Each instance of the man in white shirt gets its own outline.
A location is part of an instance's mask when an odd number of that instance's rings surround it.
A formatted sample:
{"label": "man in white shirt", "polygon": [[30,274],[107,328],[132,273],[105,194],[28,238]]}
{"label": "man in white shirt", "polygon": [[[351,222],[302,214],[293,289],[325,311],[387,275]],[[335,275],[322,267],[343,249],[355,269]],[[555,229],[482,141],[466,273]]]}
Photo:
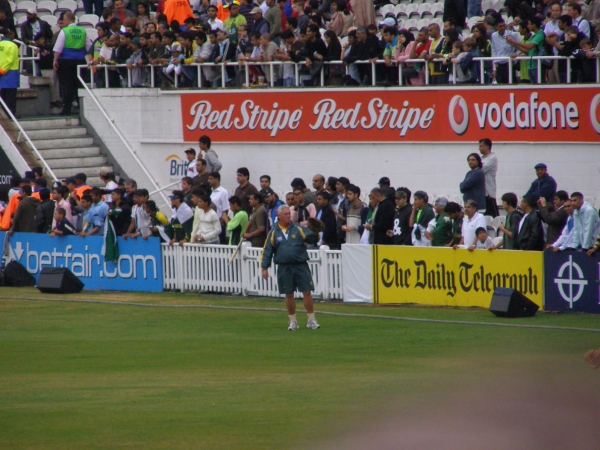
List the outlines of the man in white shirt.
{"label": "man in white shirt", "polygon": [[225,188],[220,185],[221,176],[220,176],[219,172],[211,172],[208,177],[208,184],[211,186],[212,192],[210,196],[212,202],[216,207],[217,216],[221,219],[222,231],[219,237],[219,242],[222,244],[226,244],[225,234],[226,227],[221,218],[224,213],[228,214],[229,206],[229,194]]}
{"label": "man in white shirt", "polygon": [[488,138],[479,139],[479,150],[482,155],[483,169],[485,176],[486,211],[485,214],[496,218],[499,214],[496,199],[496,177],[498,162],[496,155],[492,151],[492,141]]}
{"label": "man in white shirt", "polygon": [[184,151],[187,160],[187,164],[186,175],[188,177],[193,178],[198,175],[196,164],[196,152],[194,148],[189,148]]}
{"label": "man in white shirt", "polygon": [[573,248],[578,249],[588,250],[594,246],[596,238],[600,231],[600,219],[596,210],[588,202],[584,202],[584,196],[579,192],[575,192],[571,194],[571,202],[573,206],[573,219],[574,225]]}
{"label": "man in white shirt", "polygon": [[217,7],[211,4],[208,8],[208,23],[211,28],[211,30],[216,31],[220,29],[224,29],[224,25],[222,21],[217,18]]}
{"label": "man in white shirt", "polygon": [[461,240],[459,244],[452,246],[455,248],[475,248],[476,242],[476,235],[475,231],[480,227],[487,229],[487,225],[484,216],[478,212],[479,205],[472,200],[468,200],[464,205],[465,214],[463,221],[461,232]]}
{"label": "man in white shirt", "polygon": [[567,222],[562,231],[558,239],[553,243],[548,244],[546,247],[548,249],[552,249],[553,252],[563,251],[568,248],[573,248],[574,221],[573,220],[573,206],[570,198],[563,203],[562,209],[568,214]]}
{"label": "man in white shirt", "polygon": [[589,39],[591,35],[590,25],[589,22],[582,17],[581,14],[582,9],[580,3],[569,3],[567,7],[567,14],[573,19],[572,26],[576,26],[582,34],[583,34]]}
{"label": "man in white shirt", "polygon": [[[551,33],[555,34],[559,37],[558,40],[562,42],[564,34],[563,31],[559,28],[558,19],[562,13],[562,6],[557,2],[551,5],[549,10],[550,14],[550,20],[545,25],[543,30],[545,35],[547,36]],[[558,84],[560,81],[558,70],[558,60],[554,60],[552,67],[548,72],[548,80],[549,84]],[[558,49],[553,46],[552,51],[554,56],[558,56]]]}
{"label": "man in white shirt", "polygon": [[[516,40],[519,40],[519,35],[518,33],[506,30],[506,23],[502,20],[495,25],[496,31],[491,35],[492,53],[492,57],[508,57],[514,53],[518,53],[515,47],[511,45],[507,42],[507,38],[511,37]],[[494,61],[494,67],[495,79],[498,84],[508,84],[510,80],[509,75],[509,60],[504,59]],[[515,66],[513,63],[513,83],[514,81],[514,70]]]}

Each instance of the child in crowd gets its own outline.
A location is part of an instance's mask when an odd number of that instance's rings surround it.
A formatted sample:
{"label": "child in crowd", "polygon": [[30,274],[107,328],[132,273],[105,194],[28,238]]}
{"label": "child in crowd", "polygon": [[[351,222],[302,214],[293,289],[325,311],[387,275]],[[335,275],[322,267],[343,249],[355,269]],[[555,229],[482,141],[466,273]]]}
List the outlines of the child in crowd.
{"label": "child in crowd", "polygon": [[[442,63],[445,65],[449,65],[452,63],[456,64],[456,84],[465,83],[470,80],[470,73],[467,69],[466,73],[461,67],[460,62],[467,56],[467,52],[463,50],[463,43],[460,41],[455,41],[452,46],[452,51],[448,58]],[[453,77],[452,69],[450,69],[450,77]]]}
{"label": "child in crowd", "polygon": [[57,207],[54,212],[55,224],[50,234],[50,237],[54,237],[57,235],[62,236],[73,235],[77,233],[73,225],[66,217],[66,210],[61,207]]}
{"label": "child in crowd", "polygon": [[57,77],[53,67],[53,46],[46,42],[45,38],[40,32],[34,36],[35,47],[36,46],[35,54],[39,54],[40,58],[38,64],[41,76],[50,78],[50,98],[52,106],[58,107],[62,106]]}
{"label": "child in crowd", "polygon": [[474,38],[468,38],[463,41],[463,52],[458,55],[457,57],[452,59],[453,63],[458,64],[457,73],[459,68],[467,78],[465,82],[466,83],[480,84],[479,65],[479,61],[474,61],[474,58],[482,56],[476,45],[476,42]]}
{"label": "child in crowd", "polygon": [[[150,219],[151,224],[150,229],[152,236],[160,237],[161,242],[169,242],[168,236],[164,233],[164,227],[168,225],[169,222],[167,217],[163,213],[158,210],[156,203],[152,200],[148,200],[145,204],[145,210],[148,215]],[[150,236],[148,235],[143,237],[144,241]],[[162,233],[160,232],[162,229]]]}
{"label": "child in crowd", "polygon": [[584,82],[596,82],[596,58],[593,47],[592,41],[586,38],[581,40],[580,45],[580,49],[574,52],[573,56],[581,60],[581,68],[578,79],[571,81]]}
{"label": "child in crowd", "polygon": [[173,72],[177,77],[181,74],[183,69],[182,64],[182,58],[180,58],[182,52],[182,48],[178,41],[174,41],[170,48],[170,52],[171,56],[167,66],[163,68],[163,73],[173,82]]}
{"label": "child in crowd", "polygon": [[476,236],[477,240],[476,241],[475,246],[470,246],[468,251],[472,251],[476,249],[486,249],[491,251],[494,250],[494,246],[492,238],[488,236],[485,228],[481,227],[476,229]]}

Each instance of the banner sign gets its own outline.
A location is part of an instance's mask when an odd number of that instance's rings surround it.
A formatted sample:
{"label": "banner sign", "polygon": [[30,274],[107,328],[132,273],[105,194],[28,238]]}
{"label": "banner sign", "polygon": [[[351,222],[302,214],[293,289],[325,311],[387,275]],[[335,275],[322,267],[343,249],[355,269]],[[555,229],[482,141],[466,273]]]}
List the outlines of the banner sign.
{"label": "banner sign", "polygon": [[[9,255],[7,262],[13,259],[19,262],[37,279],[43,267],[66,267],[85,284],[85,289],[92,290],[136,291],[157,292],[163,291],[163,273],[160,240],[152,236],[147,240],[118,238],[119,256],[117,263],[105,261],[101,251],[104,239],[100,236],[59,236],[52,238],[47,234],[27,233],[15,233],[8,239]],[[4,232],[0,232],[0,242],[4,242]]]}
{"label": "banner sign", "polygon": [[374,245],[373,272],[374,303],[414,303],[447,306],[476,306],[489,308],[493,292],[496,287],[514,288],[541,307],[543,300],[544,277],[543,270],[543,252],[522,252],[500,250],[496,251],[478,250],[471,252],[465,249],[456,250],[449,248],[390,246]]}
{"label": "banner sign", "polygon": [[0,191],[4,189],[7,193],[11,187],[12,179],[17,173],[12,163],[5,153],[1,147],[0,149]]}
{"label": "banner sign", "polygon": [[370,90],[366,89],[337,89],[272,91],[224,91],[181,94],[183,133],[184,142],[198,142],[200,135],[209,134],[213,141],[233,142],[476,142],[483,136],[499,142],[598,142],[600,138],[600,86],[556,88],[510,86],[510,88],[481,88],[457,89],[451,88]]}
{"label": "banner sign", "polygon": [[545,252],[544,268],[545,272],[545,311],[571,311],[591,313],[600,313],[600,256],[596,253],[590,258],[583,252],[566,251],[568,252]]}

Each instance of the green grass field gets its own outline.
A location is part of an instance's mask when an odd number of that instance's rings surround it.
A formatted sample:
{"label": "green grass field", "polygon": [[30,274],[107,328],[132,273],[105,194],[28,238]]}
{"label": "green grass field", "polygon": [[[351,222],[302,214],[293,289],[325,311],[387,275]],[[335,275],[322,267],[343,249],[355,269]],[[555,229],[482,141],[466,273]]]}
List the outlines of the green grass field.
{"label": "green grass field", "polygon": [[[285,312],[192,308],[196,305],[284,309],[281,300],[180,294],[138,294],[88,292],[70,296],[43,295],[32,288],[1,288],[0,293],[0,449],[170,448],[353,448],[347,437],[380,426],[396,415],[418,417],[420,408],[434,408],[439,414],[461,394],[491,408],[499,397],[505,399],[499,386],[514,385],[521,395],[530,388],[542,397],[538,421],[542,421],[548,404],[561,403],[570,416],[587,413],[584,395],[597,399],[599,373],[588,368],[582,357],[588,349],[600,347],[600,333],[551,329],[515,328],[390,320],[362,316],[377,315],[440,320],[588,328],[600,330],[600,317],[578,314],[551,315],[542,313],[531,319],[500,320],[486,310],[411,306],[389,307],[319,303],[315,306],[321,330],[305,329],[306,315],[299,314],[301,330],[288,333]],[[23,300],[18,298],[75,299],[144,303],[153,307],[70,302]],[[496,401],[485,393],[488,386],[495,386]],[[322,312],[358,314],[354,316],[327,315]],[[185,305],[190,307],[166,308],[161,305]]]}

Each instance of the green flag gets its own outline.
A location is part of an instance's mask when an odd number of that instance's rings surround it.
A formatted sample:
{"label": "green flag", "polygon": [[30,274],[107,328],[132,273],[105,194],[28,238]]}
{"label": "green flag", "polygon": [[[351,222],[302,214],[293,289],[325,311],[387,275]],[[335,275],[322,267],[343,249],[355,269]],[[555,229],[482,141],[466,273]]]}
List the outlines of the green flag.
{"label": "green flag", "polygon": [[119,252],[116,233],[112,221],[110,221],[108,215],[105,220],[104,235],[104,241],[101,253],[104,257],[105,261],[112,261],[116,263],[119,258]]}

